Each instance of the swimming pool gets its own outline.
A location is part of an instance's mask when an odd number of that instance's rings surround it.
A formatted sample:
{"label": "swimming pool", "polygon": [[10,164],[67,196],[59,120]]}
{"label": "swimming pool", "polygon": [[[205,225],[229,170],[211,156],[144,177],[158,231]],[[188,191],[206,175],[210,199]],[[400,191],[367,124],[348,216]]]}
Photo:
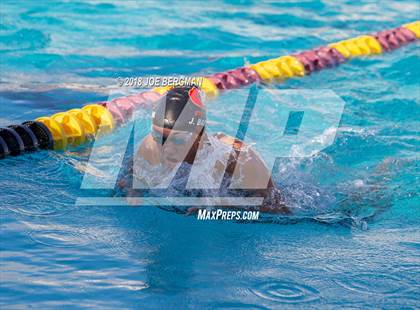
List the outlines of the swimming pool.
{"label": "swimming pool", "polygon": [[[339,67],[279,85],[280,89],[331,89],[346,102],[335,143],[314,157],[297,161],[285,160],[278,163],[276,178],[296,201],[310,207],[337,211],[327,224],[316,223],[306,216],[304,220],[280,220],[272,224],[242,224],[218,221],[204,221],[151,207],[139,208],[99,206],[75,206],[76,199],[85,193],[79,188],[84,174],[79,169],[88,156],[88,147],[68,152],[43,152],[1,160],[1,234],[0,301],[6,307],[25,304],[54,307],[62,306],[149,308],[285,308],[290,307],[415,308],[419,293],[419,202],[418,193],[419,63],[418,42],[381,56],[355,60]],[[1,78],[0,127],[107,99],[109,85],[115,85],[116,77],[178,74],[187,75],[212,73],[318,46],[362,34],[398,26],[420,18],[417,1],[343,2],[339,5],[319,1],[277,3],[244,1],[194,4],[190,2],[162,5],[153,2],[101,3],[92,1],[84,3],[26,4],[1,3]],[[214,130],[222,130],[232,97],[221,98],[210,111]],[[315,199],[320,192],[322,199]]]}

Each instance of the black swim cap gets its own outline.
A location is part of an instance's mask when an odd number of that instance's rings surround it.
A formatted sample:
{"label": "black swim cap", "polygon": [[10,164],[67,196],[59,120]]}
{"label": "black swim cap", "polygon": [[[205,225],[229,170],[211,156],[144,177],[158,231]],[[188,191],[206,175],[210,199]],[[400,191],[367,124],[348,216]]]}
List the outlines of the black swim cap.
{"label": "black swim cap", "polygon": [[153,125],[163,128],[192,132],[197,132],[197,129],[203,129],[206,122],[206,110],[201,97],[199,89],[194,86],[184,86],[182,87],[176,87],[168,91],[166,95],[159,100],[155,109],[152,115],[152,119]]}

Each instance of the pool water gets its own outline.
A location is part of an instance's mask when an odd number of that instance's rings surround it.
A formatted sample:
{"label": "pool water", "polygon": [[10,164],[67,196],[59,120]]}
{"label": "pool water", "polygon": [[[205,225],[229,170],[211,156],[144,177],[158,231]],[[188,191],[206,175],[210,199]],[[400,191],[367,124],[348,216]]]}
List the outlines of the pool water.
{"label": "pool water", "polygon": [[[330,89],[344,100],[345,106],[334,144],[310,158],[277,160],[273,177],[283,188],[290,203],[302,207],[294,218],[277,217],[261,224],[218,221],[197,221],[196,217],[183,215],[153,207],[95,206],[75,205],[77,198],[88,195],[81,187],[84,166],[89,157],[90,147],[64,152],[41,152],[0,161],[0,303],[5,309],[25,305],[40,308],[84,307],[157,309],[210,308],[233,308],[276,309],[297,306],[304,308],[360,308],[413,309],[418,306],[419,292],[420,245],[419,174],[418,159],[420,118],[419,99],[420,67],[418,42],[390,53],[349,62],[339,67],[277,85],[279,89]],[[108,1],[28,3],[5,1],[0,2],[0,127],[107,99],[115,87],[117,77],[157,75],[193,75],[217,72],[367,33],[395,27],[420,18],[419,3],[411,1],[280,2],[242,1],[145,3]],[[227,95],[208,107],[212,130],[235,133],[226,116],[236,111],[232,97]],[[148,112],[143,112],[144,135],[149,125]],[[105,139],[118,139],[126,128]]]}

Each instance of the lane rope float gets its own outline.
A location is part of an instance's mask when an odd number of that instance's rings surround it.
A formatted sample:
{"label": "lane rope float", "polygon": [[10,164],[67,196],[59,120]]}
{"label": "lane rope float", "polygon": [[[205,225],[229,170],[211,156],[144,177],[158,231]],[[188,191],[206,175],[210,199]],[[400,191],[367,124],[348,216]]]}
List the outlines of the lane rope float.
{"label": "lane rope float", "polygon": [[11,125],[7,127],[10,128],[14,130],[19,136],[22,140],[24,146],[24,150],[25,152],[30,151],[32,151],[39,147],[39,143],[38,140],[35,135],[29,128],[24,125]]}
{"label": "lane rope float", "polygon": [[[38,118],[34,121],[28,121],[18,124],[0,128],[0,158],[4,158],[10,155],[15,156],[41,149],[65,150],[69,147],[77,147],[102,135],[111,133],[117,128],[128,122],[137,109],[149,107],[175,85],[161,86],[132,95],[116,98],[108,102],[101,102],[86,105],[79,109],[74,109]],[[210,99],[229,89],[235,89],[255,83],[278,83],[290,78],[307,76],[316,71],[337,66],[353,58],[370,56],[388,52],[420,39],[420,20],[396,28],[344,40],[310,50],[266,60],[246,66],[201,77],[202,81],[200,88]]]}

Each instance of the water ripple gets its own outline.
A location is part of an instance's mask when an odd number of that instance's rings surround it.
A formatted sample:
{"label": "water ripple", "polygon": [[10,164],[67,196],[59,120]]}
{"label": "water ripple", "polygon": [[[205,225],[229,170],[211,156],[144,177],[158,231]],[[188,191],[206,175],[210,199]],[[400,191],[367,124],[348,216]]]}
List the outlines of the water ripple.
{"label": "water ripple", "polygon": [[28,234],[31,240],[42,245],[60,248],[77,247],[86,246],[89,242],[88,237],[82,233],[74,231],[59,229],[52,229],[48,230],[43,230],[33,231]]}
{"label": "water ripple", "polygon": [[263,299],[280,303],[300,303],[311,302],[320,299],[320,293],[314,288],[309,286],[287,281],[274,281],[272,282],[267,282],[260,284],[255,290],[254,288],[252,292]]}
{"label": "water ripple", "polygon": [[395,276],[387,274],[371,273],[363,273],[361,274],[354,274],[350,277],[346,278],[346,277],[334,281],[339,285],[347,290],[364,294],[371,294],[387,296],[394,295],[401,292],[401,291],[406,285],[402,278]]}
{"label": "water ripple", "polygon": [[218,309],[226,309],[224,310],[231,309],[245,309],[243,308],[250,309],[257,309],[261,310],[268,309],[268,308],[258,305],[245,303],[241,302],[231,302],[227,303],[222,303],[212,304],[211,308]]}
{"label": "water ripple", "polygon": [[14,190],[7,194],[3,198],[3,206],[9,210],[23,216],[41,216],[46,217],[62,215],[66,213],[70,210],[69,206],[71,206],[73,201],[73,196],[63,189],[52,189],[48,192],[41,193],[35,193],[29,189],[24,190],[31,187],[31,184],[24,185],[20,184],[19,187],[20,191]]}

